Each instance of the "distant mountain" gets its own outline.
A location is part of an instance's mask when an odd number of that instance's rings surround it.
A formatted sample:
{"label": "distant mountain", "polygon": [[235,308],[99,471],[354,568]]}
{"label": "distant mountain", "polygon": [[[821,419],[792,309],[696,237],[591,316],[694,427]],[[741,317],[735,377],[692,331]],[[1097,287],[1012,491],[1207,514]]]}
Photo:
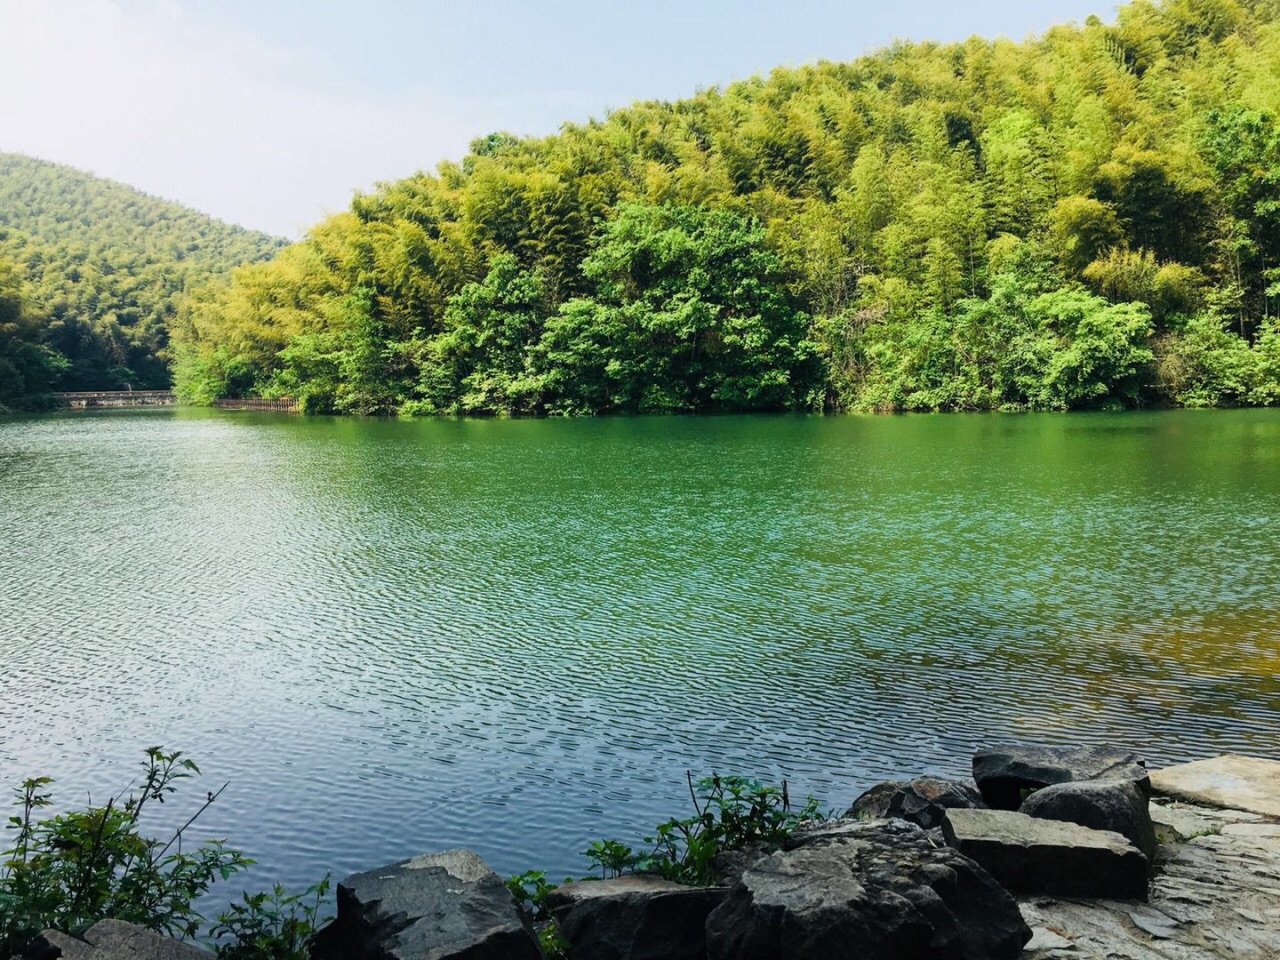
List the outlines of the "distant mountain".
{"label": "distant mountain", "polygon": [[25,283],[24,295],[30,311],[44,322],[43,342],[69,361],[55,386],[66,390],[164,387],[168,385],[168,328],[183,292],[244,262],[265,260],[286,244],[284,240],[225,223],[187,207],[144,194],[128,186],[65,166],[14,153],[0,153],[0,259],[10,260]]}

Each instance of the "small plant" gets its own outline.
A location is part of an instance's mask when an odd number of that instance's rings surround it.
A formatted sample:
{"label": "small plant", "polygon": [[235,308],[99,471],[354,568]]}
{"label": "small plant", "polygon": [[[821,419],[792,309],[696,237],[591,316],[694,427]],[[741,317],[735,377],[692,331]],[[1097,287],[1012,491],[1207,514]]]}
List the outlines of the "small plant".
{"label": "small plant", "polygon": [[546,960],[565,960],[568,956],[569,943],[562,937],[557,926],[554,921],[549,920],[538,928],[538,936]]}
{"label": "small plant", "polygon": [[634,853],[632,848],[616,840],[608,839],[599,841],[592,841],[588,849],[583,854],[596,866],[601,867],[602,877],[619,877],[626,870],[634,867],[641,862],[642,857]]}
{"label": "small plant", "polygon": [[507,878],[505,883],[512,895],[521,906],[530,911],[535,920],[544,918],[546,914],[546,900],[548,895],[557,885],[547,883],[545,870],[530,870]]}
{"label": "small plant", "polygon": [[715,882],[714,859],[720,853],[756,845],[775,845],[803,822],[823,819],[817,801],[811,796],[799,810],[792,810],[786,781],[779,787],[767,786],[749,778],[716,775],[694,782],[687,773],[695,815],[684,819],[672,819],[657,826],[655,834],[645,840],[656,845],[654,852],[638,865],[655,869],[664,877],[687,884],[708,885]]}
{"label": "small plant", "polygon": [[[535,925],[544,954],[548,960],[563,960],[567,956],[568,944],[562,937],[547,908],[547,896],[557,885],[547,883],[545,871],[531,870],[509,877],[506,881],[506,885],[516,900],[529,914]],[[571,878],[566,878],[565,883],[572,882]]]}
{"label": "small plant", "polygon": [[142,836],[139,822],[152,801],[162,803],[176,792],[176,783],[200,772],[196,764],[178,751],[166,752],[160,747],[147,748],[141,787],[122,801],[123,793],[104,804],[39,820],[36,813],[51,805],[50,777],[26,779],[16,794],[20,813],[9,818],[7,828],[15,833],[11,846],[0,853],[0,957],[19,953],[41,929],[52,928],[75,933],[106,917],[131,922],[173,936],[193,938],[204,920],[192,905],[217,880],[227,878],[254,862],[216,840],[204,842],[191,852],[183,851],[184,834],[223,791],[209,792],[194,814],[165,841]]}
{"label": "small plant", "polygon": [[216,949],[219,960],[306,960],[311,942],[320,926],[330,918],[319,919],[321,907],[330,886],[330,876],[326,875],[322,880],[298,894],[287,895],[278,883],[270,891],[253,894],[245,893],[241,902],[231,904],[228,909],[217,916],[212,935],[219,942]]}

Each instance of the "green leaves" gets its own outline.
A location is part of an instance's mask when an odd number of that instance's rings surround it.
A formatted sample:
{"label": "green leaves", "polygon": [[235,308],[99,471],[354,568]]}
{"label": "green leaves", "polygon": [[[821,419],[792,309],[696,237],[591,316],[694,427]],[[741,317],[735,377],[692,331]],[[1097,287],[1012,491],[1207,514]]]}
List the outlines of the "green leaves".
{"label": "green leaves", "polygon": [[547,398],[551,409],[644,412],[787,409],[805,404],[819,372],[814,345],[806,339],[807,317],[790,304],[777,258],[767,250],[760,225],[725,210],[635,203],[625,205],[603,230],[582,269],[594,292],[594,298],[569,302],[548,325],[534,363],[545,384],[559,387],[563,395]]}
{"label": "green leaves", "polygon": [[640,862],[641,857],[628,846],[616,840],[607,839],[599,841],[592,841],[584,854],[592,864],[600,868],[604,877],[617,877]]}
{"label": "green leaves", "polygon": [[270,891],[253,894],[244,893],[241,902],[233,903],[217,917],[210,935],[218,941],[217,953],[220,960],[306,960],[311,942],[316,932],[330,918],[321,918],[320,912],[332,879],[327,875],[301,893],[288,894],[280,884],[275,884]]}
{"label": "green leaves", "polygon": [[689,818],[674,818],[657,825],[654,834],[643,839],[654,847],[648,855],[639,854],[617,840],[593,841],[584,855],[606,876],[618,876],[630,869],[655,871],[670,880],[693,885],[715,884],[715,858],[722,853],[754,845],[775,846],[803,822],[823,819],[815,799],[809,796],[801,809],[792,810],[785,781],[779,786],[767,786],[747,777],[714,775],[695,782],[689,777],[690,795],[695,813]]}
{"label": "green leaves", "polygon": [[[1260,380],[1235,388],[1237,362],[1259,350],[1277,310],[1280,271],[1280,98],[1273,78],[1280,40],[1263,6],[1201,1],[1122,6],[1115,23],[1061,27],[1031,41],[900,44],[849,63],[823,63],[707,90],[676,103],[642,102],[541,139],[495,134],[474,141],[469,156],[365,193],[266,264],[238,269],[229,281],[194,291],[176,323],[176,381],[183,397],[290,393],[312,411],[495,414],[780,410],[844,407],[874,410],[1054,409],[1167,401],[1269,403],[1280,391],[1270,363],[1254,364]],[[1082,295],[1085,281],[1120,310],[1093,304],[1071,317],[1041,314],[1032,302],[1041,294]],[[1219,367],[1223,376],[1187,380],[1149,375],[1155,347],[1184,368]],[[1232,322],[1230,343],[1184,329],[1186,318],[1205,312]],[[100,342],[125,344],[133,319],[101,317]],[[1157,329],[1144,334],[1143,306]]]}
{"label": "green leaves", "polygon": [[123,801],[114,797],[105,804],[38,819],[35,812],[51,804],[50,777],[37,777],[25,781],[15,797],[21,812],[7,820],[14,837],[0,864],[0,955],[17,954],[39,930],[50,927],[74,933],[103,918],[115,918],[177,936],[194,937],[203,921],[193,904],[217,879],[226,879],[253,862],[215,840],[200,845],[192,852],[168,852],[217,795],[212,793],[167,843],[142,834],[139,821],[149,801],[163,802],[176,792],[176,783],[200,772],[197,765],[179,751],[167,752],[160,746],[146,748],[140,789]]}

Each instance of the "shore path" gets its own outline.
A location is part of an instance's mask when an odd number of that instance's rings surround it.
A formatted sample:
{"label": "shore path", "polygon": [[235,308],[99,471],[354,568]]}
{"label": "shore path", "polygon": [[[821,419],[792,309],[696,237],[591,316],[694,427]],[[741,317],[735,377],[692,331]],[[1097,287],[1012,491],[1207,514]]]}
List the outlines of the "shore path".
{"label": "shore path", "polygon": [[1023,960],[1272,960],[1280,957],[1280,762],[1224,757],[1154,772],[1151,811],[1161,842],[1157,853],[1149,903],[1022,898],[1020,902],[1025,919],[1035,934],[1025,951]]}

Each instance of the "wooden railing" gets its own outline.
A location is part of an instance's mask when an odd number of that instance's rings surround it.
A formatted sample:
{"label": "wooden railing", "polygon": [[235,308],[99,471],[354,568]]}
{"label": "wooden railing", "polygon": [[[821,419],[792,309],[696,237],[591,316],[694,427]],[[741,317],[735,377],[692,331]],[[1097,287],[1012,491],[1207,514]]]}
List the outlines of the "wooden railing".
{"label": "wooden railing", "polygon": [[162,390],[129,391],[83,391],[54,394],[68,406],[75,408],[82,408],[102,406],[133,406],[174,405],[177,401],[172,391]]}
{"label": "wooden railing", "polygon": [[219,399],[214,401],[214,406],[220,409],[263,411],[295,413],[300,412],[300,405],[298,400],[291,398],[263,399],[259,398],[246,398],[244,399]]}
{"label": "wooden railing", "polygon": [[[153,390],[132,391],[93,391],[67,392],[55,394],[65,405],[73,408],[176,405],[177,401],[173,391]],[[219,399],[214,401],[214,406],[220,409],[300,413],[300,403],[294,398],[265,399],[246,398],[242,399]]]}

